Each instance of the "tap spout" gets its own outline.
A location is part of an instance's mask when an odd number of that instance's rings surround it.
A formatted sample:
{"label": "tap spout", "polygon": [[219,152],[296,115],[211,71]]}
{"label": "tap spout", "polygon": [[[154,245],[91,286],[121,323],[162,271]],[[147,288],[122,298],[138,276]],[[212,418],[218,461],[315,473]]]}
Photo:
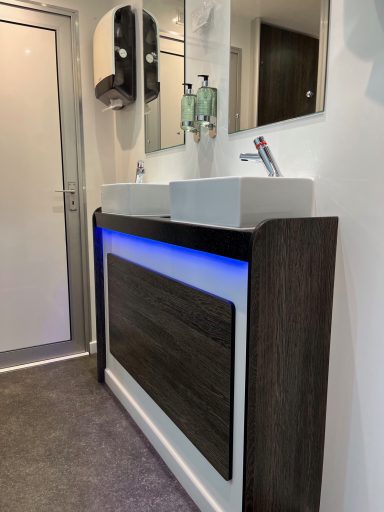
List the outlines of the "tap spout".
{"label": "tap spout", "polygon": [[242,153],[240,154],[240,158],[243,162],[244,161],[256,160],[257,161],[261,159],[259,155],[260,154],[248,153]]}

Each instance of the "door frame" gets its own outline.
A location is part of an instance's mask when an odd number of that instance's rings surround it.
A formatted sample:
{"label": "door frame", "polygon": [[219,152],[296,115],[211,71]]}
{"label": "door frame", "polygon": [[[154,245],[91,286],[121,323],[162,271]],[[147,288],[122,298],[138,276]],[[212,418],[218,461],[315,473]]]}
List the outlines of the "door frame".
{"label": "door frame", "polygon": [[[84,146],[83,112],[82,105],[81,71],[80,58],[79,15],[78,11],[71,9],[42,4],[31,0],[0,0],[0,5],[12,7],[19,7],[39,12],[64,16],[70,20],[74,97],[75,130],[77,163],[78,195],[79,214],[82,285],[83,295],[82,300],[84,316],[84,350],[79,353],[88,353],[91,338],[91,325],[90,282],[88,231],[87,212]],[[36,360],[33,354],[37,347],[30,347],[1,354],[1,367],[9,367],[26,363]],[[50,359],[68,355],[64,347],[61,352],[59,343],[40,346],[43,359],[39,358],[38,360]],[[22,353],[23,357],[15,362],[15,356],[17,352]]]}
{"label": "door frame", "polygon": [[319,47],[318,79],[317,84],[316,112],[324,112],[325,108],[327,75],[328,65],[328,54],[330,29],[329,25],[330,11],[330,0],[321,0],[320,26]]}
{"label": "door frame", "polygon": [[237,92],[235,101],[236,103],[236,107],[237,113],[241,116],[239,117],[235,119],[235,123],[236,127],[235,132],[229,132],[232,133],[236,133],[241,131],[241,118],[242,120],[241,113],[241,98],[242,76],[242,65],[243,67],[242,59],[243,61],[242,54],[242,48],[233,46],[231,44],[230,50],[230,54],[235,54],[238,58],[238,62],[236,78],[237,84]]}

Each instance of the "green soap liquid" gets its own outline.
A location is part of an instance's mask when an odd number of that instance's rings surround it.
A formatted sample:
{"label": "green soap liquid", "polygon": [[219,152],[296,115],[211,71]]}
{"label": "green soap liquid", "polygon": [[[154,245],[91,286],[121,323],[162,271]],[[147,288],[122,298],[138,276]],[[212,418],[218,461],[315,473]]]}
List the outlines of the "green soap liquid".
{"label": "green soap liquid", "polygon": [[197,96],[197,104],[196,115],[201,116],[212,116],[212,108],[214,96],[212,89],[208,87],[204,87],[199,90]]}
{"label": "green soap liquid", "polygon": [[181,106],[181,121],[184,122],[193,122],[195,117],[196,103],[196,96],[194,95],[184,95],[182,99]]}
{"label": "green soap liquid", "polygon": [[215,88],[212,89],[213,93],[212,109],[212,113],[211,115],[216,118],[217,116],[217,89]]}

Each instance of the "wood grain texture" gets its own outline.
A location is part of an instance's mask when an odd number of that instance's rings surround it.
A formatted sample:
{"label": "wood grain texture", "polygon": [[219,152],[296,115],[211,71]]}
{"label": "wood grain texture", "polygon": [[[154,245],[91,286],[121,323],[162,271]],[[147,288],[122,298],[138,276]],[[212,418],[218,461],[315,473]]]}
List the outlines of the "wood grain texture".
{"label": "wood grain texture", "polygon": [[279,219],[266,222],[256,230],[253,245],[252,263],[250,267],[248,353],[244,480],[244,511],[249,512],[315,512],[319,511],[322,475],[331,325],[337,230],[337,218]]}
{"label": "wood grain texture", "polygon": [[[319,40],[315,38],[268,24],[262,23],[261,26],[258,113],[258,126],[265,125],[314,113],[316,109],[316,101],[318,66]],[[315,94],[310,98],[305,95],[309,90]]]}
{"label": "wood grain texture", "polygon": [[98,380],[100,383],[104,383],[104,374],[106,366],[106,347],[105,324],[105,308],[104,285],[103,240],[102,229],[97,227],[96,214],[102,210],[98,208],[93,215],[93,240],[94,262],[95,303],[96,309],[96,329],[97,351],[97,370]]}
{"label": "wood grain texture", "polygon": [[235,313],[233,304],[127,261],[109,253],[108,258],[110,352],[182,431],[226,480],[231,479],[232,466],[233,365],[234,361],[234,319]]}

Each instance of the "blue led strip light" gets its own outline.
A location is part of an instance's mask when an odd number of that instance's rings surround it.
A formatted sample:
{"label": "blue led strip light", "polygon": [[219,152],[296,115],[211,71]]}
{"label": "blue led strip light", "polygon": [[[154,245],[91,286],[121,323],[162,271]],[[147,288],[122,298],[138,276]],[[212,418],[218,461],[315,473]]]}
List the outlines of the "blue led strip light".
{"label": "blue led strip light", "polygon": [[[123,233],[103,228],[106,242],[110,238],[113,248],[108,251],[141,266],[185,283],[193,284],[195,274],[200,276],[200,282],[202,273],[208,279],[215,274],[217,278],[233,281],[232,285],[236,287],[236,280],[246,275],[248,268],[248,263],[243,261],[183,247]],[[185,268],[188,274],[180,271]]]}

